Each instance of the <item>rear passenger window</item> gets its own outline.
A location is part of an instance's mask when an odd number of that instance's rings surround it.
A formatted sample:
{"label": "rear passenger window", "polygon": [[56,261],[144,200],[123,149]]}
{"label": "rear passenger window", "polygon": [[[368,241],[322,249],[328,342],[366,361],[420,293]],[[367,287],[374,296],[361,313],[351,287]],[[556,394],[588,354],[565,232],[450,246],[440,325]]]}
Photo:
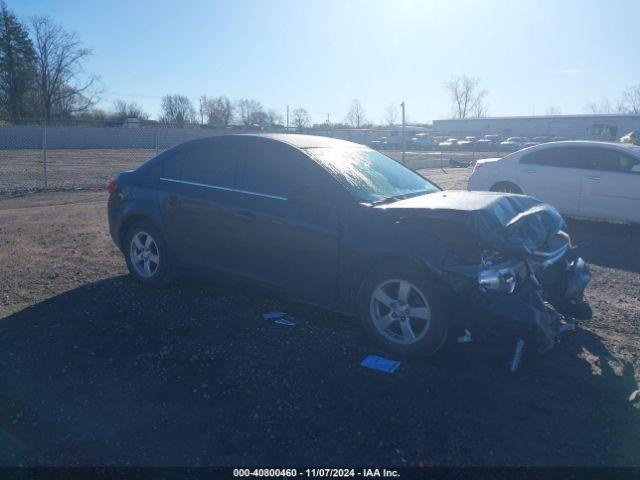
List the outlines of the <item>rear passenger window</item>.
{"label": "rear passenger window", "polygon": [[210,141],[199,143],[187,149],[181,176],[182,180],[206,185],[233,188],[236,159],[236,143],[228,139],[216,139]]}
{"label": "rear passenger window", "polygon": [[303,185],[323,183],[322,179],[318,172],[313,171],[310,159],[290,146],[276,142],[254,139],[250,139],[244,146],[241,154],[239,188],[251,192],[286,197],[293,187]]}
{"label": "rear passenger window", "polygon": [[162,177],[168,179],[179,179],[180,177],[184,155],[185,149],[180,149],[164,159],[163,164],[163,170]]}
{"label": "rear passenger window", "polygon": [[578,168],[579,160],[579,153],[577,148],[567,147],[558,147],[554,148],[546,148],[532,152],[522,157],[519,163],[527,164],[571,168]]}

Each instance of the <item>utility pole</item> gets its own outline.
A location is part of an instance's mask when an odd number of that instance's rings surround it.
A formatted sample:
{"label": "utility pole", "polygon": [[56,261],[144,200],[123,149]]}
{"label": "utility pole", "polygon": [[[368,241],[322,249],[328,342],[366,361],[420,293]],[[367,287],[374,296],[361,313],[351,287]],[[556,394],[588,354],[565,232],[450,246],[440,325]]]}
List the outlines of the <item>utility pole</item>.
{"label": "utility pole", "polygon": [[289,131],[289,105],[287,105],[286,108],[286,133],[290,132]]}
{"label": "utility pole", "polygon": [[43,133],[42,142],[43,164],[44,185],[44,189],[48,191],[48,174],[47,165],[48,161],[47,156],[47,121],[45,118],[42,123],[42,135]]}
{"label": "utility pole", "polygon": [[402,154],[402,163],[405,164],[406,145],[405,128],[405,102],[403,101],[400,105],[402,109],[402,149],[403,147]]}

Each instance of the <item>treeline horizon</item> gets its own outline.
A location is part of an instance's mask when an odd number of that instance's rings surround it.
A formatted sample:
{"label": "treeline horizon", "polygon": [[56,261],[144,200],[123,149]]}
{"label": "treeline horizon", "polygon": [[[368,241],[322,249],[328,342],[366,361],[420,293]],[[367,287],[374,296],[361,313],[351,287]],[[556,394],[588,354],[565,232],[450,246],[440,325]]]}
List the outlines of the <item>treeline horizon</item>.
{"label": "treeline horizon", "polygon": [[[148,121],[151,116],[137,102],[115,99],[109,109],[97,108],[105,89],[100,77],[85,71],[86,60],[92,55],[91,49],[85,47],[76,32],[68,31],[47,16],[35,16],[27,23],[21,21],[9,8],[4,0],[0,0],[0,118],[13,120],[66,121],[91,121],[107,123],[123,123],[128,117]],[[274,109],[264,107],[260,101],[250,98],[231,99],[225,95],[213,96],[201,95],[195,106],[190,97],[177,93],[162,96],[158,122],[173,125],[199,125],[220,126],[241,125],[247,127],[286,127],[300,129],[312,127],[341,127],[362,128],[399,125],[399,105],[391,104],[386,108],[381,122],[376,123],[370,120],[364,107],[358,98],[352,101],[342,122],[330,122],[329,113],[325,122],[313,124],[309,111],[300,106],[287,111],[286,116]],[[488,92],[482,85],[480,79],[463,75],[457,75],[442,84],[450,99],[451,118],[484,118],[490,113],[486,100]],[[615,107],[608,99],[585,104],[585,113],[640,113],[640,84],[625,89]],[[560,108],[549,105],[547,115],[562,115]]]}

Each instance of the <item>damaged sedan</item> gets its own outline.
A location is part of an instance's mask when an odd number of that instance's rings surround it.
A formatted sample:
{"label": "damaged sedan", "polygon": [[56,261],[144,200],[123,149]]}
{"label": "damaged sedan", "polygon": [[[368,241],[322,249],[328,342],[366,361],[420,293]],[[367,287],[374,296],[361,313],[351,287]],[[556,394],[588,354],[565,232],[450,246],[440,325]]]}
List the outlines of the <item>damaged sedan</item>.
{"label": "damaged sedan", "polygon": [[381,153],[355,143],[315,135],[226,135],[186,142],[151,159],[136,170],[120,174],[109,186],[108,214],[111,237],[123,253],[131,274],[144,284],[159,287],[185,266],[194,266],[268,287],[287,297],[361,318],[365,328],[385,349],[402,356],[426,356],[437,352],[449,338],[484,340],[513,346],[512,369],[516,369],[525,346],[541,352],[550,349],[564,331],[572,329],[576,319],[589,318],[592,312],[582,295],[590,277],[586,264],[577,254],[561,216],[554,208],[528,196],[493,192],[444,191],[417,173]]}

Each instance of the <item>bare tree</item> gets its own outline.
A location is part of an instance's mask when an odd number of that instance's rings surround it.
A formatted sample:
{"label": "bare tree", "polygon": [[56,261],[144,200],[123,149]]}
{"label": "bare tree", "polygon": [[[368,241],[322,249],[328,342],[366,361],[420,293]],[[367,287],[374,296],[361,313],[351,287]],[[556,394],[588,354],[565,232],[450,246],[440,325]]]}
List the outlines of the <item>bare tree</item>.
{"label": "bare tree", "polygon": [[84,76],[83,71],[84,62],[91,54],[91,50],[84,48],[76,33],[66,31],[47,17],[33,17],[32,26],[35,41],[38,94],[42,117],[49,120],[53,116],[63,116],[87,110],[98,102],[98,77],[92,75]]}
{"label": "bare tree", "polygon": [[612,105],[608,98],[604,98],[600,103],[592,102],[585,105],[585,111],[589,113],[600,114],[609,114],[615,112]]}
{"label": "bare tree", "polygon": [[545,114],[548,116],[562,115],[562,111],[559,107],[551,105],[546,109]]}
{"label": "bare tree", "polygon": [[129,118],[135,118],[143,120],[147,120],[149,118],[149,114],[144,111],[140,105],[135,102],[128,102],[119,99],[114,101],[111,114],[111,119],[119,121],[123,121]]}
{"label": "bare tree", "polygon": [[396,123],[398,116],[398,107],[394,104],[390,104],[390,105],[386,107],[384,117],[384,123],[387,125],[392,126]]}
{"label": "bare tree", "polygon": [[236,107],[240,117],[240,121],[246,126],[250,126],[254,125],[265,126],[267,122],[267,116],[261,103],[252,99],[241,99],[237,101]]}
{"label": "bare tree", "polygon": [[311,122],[311,118],[306,109],[302,108],[298,108],[292,111],[293,119],[293,124],[300,132],[304,128],[309,126]]}
{"label": "bare tree", "polygon": [[234,108],[232,103],[226,96],[214,97],[208,97],[204,94],[200,99],[200,108],[201,122],[206,123],[210,125],[227,126],[229,125],[233,117]]}
{"label": "bare tree", "polygon": [[366,113],[359,99],[354,99],[352,103],[346,117],[346,122],[355,128],[359,128],[367,123],[366,117]]}
{"label": "bare tree", "polygon": [[636,114],[640,113],[640,84],[628,87],[623,91],[622,98],[619,104],[619,110],[624,113],[629,113]]}
{"label": "bare tree", "polygon": [[161,122],[168,124],[174,124],[181,127],[185,125],[196,121],[196,112],[189,98],[183,95],[174,94],[172,95],[166,95],[162,98],[161,107]]}
{"label": "bare tree", "polygon": [[233,105],[227,96],[219,96],[215,102],[217,115],[218,115],[221,121],[224,126],[228,126],[233,118],[234,110]]}
{"label": "bare tree", "polygon": [[75,116],[79,121],[86,122],[91,122],[95,123],[98,122],[102,123],[108,121],[110,117],[106,112],[101,109],[95,108],[90,109],[79,113]]}
{"label": "bare tree", "polygon": [[282,126],[283,124],[283,117],[273,109],[269,109],[266,113],[267,117],[268,126]]}
{"label": "bare tree", "polygon": [[469,77],[465,75],[454,76],[450,81],[444,83],[444,87],[448,92],[450,96],[452,104],[452,114],[454,118],[464,118],[473,117],[480,118],[486,114],[487,108],[484,102],[488,93],[486,89],[480,87],[480,79],[473,77]]}

